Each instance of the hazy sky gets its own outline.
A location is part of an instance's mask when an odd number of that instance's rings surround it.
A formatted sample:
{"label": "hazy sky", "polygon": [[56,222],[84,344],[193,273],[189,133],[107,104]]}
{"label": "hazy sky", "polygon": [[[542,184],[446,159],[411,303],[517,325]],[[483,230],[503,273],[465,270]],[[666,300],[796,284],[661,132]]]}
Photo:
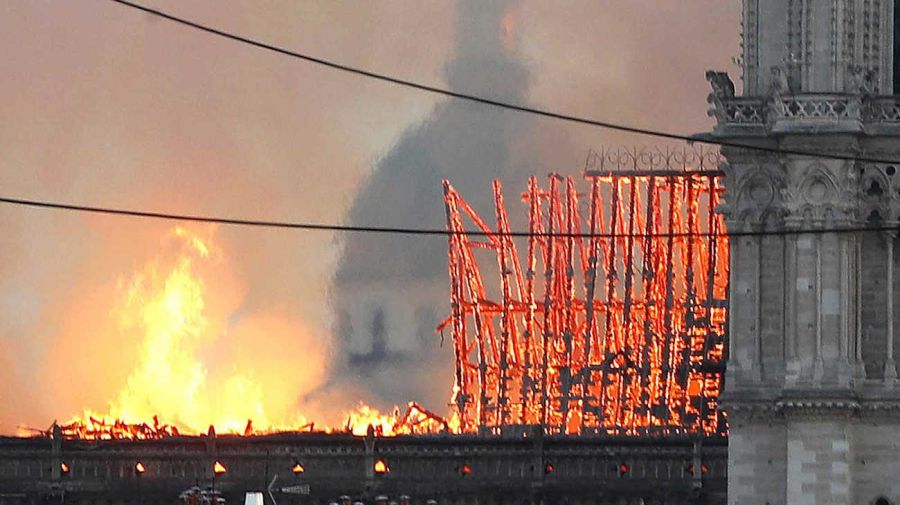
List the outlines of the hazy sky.
{"label": "hazy sky", "polygon": [[[0,195],[152,210],[266,219],[341,223],[361,183],[406,129],[422,120],[445,99],[344,74],[207,35],[103,0],[6,0],[0,3]],[[126,378],[140,337],[124,335],[108,320],[118,285],[161,252],[172,223],[0,206],[0,434],[22,423],[42,427],[89,406],[102,410]],[[705,70],[712,67],[738,73],[731,61],[738,54],[739,0],[612,0],[578,1],[521,0],[515,9],[516,53],[530,72],[529,104],[558,111],[686,133],[708,129]],[[453,57],[457,8],[455,1],[146,0],[147,5],[278,45],[417,81],[445,86],[445,64]],[[269,324],[273,331],[251,330],[268,359],[301,360],[296,335],[329,347],[329,289],[337,254],[337,238],[331,234],[221,227],[213,233],[239,289],[224,326],[240,329],[255,321],[289,321]],[[571,166],[547,167],[547,172],[576,173],[590,146],[650,144],[654,141],[541,119],[548,136],[565,135],[574,147]]]}

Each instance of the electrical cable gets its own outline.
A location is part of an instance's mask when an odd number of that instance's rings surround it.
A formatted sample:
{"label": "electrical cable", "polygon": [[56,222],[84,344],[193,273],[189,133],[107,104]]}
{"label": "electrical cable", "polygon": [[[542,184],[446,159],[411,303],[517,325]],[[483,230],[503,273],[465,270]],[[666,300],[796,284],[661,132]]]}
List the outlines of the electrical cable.
{"label": "electrical cable", "polygon": [[602,120],[570,115],[455,91],[404,79],[355,67],[319,57],[294,51],[208,26],[127,0],[110,0],[116,3],[189,27],[224,38],[313,63],[337,70],[405,87],[499,108],[546,117],[562,121],[598,127],[611,130],[660,138],[732,148],[743,149],[774,154],[892,165],[900,165],[900,160],[828,153],[769,147],[680,134],[647,128],[624,125]]}
{"label": "electrical cable", "polygon": [[[615,238],[636,237],[640,238],[673,237],[677,238],[692,237],[722,237],[723,233],[701,232],[657,233],[640,233],[632,235],[620,233],[513,232],[487,232],[479,230],[460,232],[442,229],[342,225],[302,222],[258,220],[171,213],[70,204],[38,200],[4,197],[0,196],[0,203],[21,206],[88,213],[144,218],[256,227],[322,231],[408,235],[445,236],[465,235],[472,237],[532,237],[593,238]],[[731,231],[723,234],[730,237],[744,237],[839,233],[880,232],[900,232],[899,226],[851,226],[835,228]]]}

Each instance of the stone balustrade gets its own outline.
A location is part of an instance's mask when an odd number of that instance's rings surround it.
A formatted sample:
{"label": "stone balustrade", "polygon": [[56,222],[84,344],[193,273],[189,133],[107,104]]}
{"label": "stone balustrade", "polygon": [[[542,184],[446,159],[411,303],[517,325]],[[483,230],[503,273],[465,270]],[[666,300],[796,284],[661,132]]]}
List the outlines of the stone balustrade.
{"label": "stone balustrade", "polygon": [[[0,439],[0,505],[22,505],[36,503],[108,503],[113,505],[173,503],[179,493],[196,485],[204,489],[214,485],[230,503],[242,503],[246,491],[263,491],[274,478],[275,488],[308,485],[311,491],[303,503],[328,503],[342,494],[369,500],[378,495],[409,495],[414,504],[433,498],[440,505],[475,503],[547,503],[654,503],[659,504],[724,503],[727,464],[725,441],[670,438],[628,440],[600,437],[545,437],[529,432],[520,437],[448,436],[366,438],[347,435],[289,434],[252,437],[182,437],[150,441],[95,441],[35,439]],[[213,482],[212,467],[217,460],[228,469]],[[388,472],[372,471],[379,459],[386,465]],[[283,495],[284,503],[297,503],[298,496]],[[69,467],[66,475],[54,470],[64,463]],[[291,472],[297,462],[303,466],[302,475]],[[139,461],[144,472],[134,470]]]}
{"label": "stone balustrade", "polygon": [[878,133],[885,128],[900,128],[900,96],[885,96],[869,97],[857,94],[835,93],[806,93],[767,97],[711,97],[710,102],[714,105],[709,114],[717,119],[716,133],[736,133],[740,132],[762,134],[768,132],[809,131],[837,131]]}

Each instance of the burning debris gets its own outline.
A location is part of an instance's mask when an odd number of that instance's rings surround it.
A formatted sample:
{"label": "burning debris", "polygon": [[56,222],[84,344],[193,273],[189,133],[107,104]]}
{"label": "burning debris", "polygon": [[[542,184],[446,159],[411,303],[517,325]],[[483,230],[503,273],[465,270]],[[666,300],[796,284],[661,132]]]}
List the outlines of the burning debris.
{"label": "burning debris", "polygon": [[358,406],[357,411],[350,414],[344,430],[358,436],[365,436],[371,426],[374,436],[419,435],[445,433],[452,432],[451,423],[442,417],[422,407],[414,402],[410,402],[402,416],[398,407],[389,415],[382,415],[372,408],[362,404]]}
{"label": "burning debris", "polygon": [[[453,399],[462,432],[500,433],[513,425],[539,425],[551,434],[600,434],[627,435],[699,433],[724,434],[727,426],[716,408],[723,377],[728,285],[728,241],[723,220],[716,212],[723,190],[717,172],[619,172],[589,173],[590,193],[585,203],[572,178],[550,176],[549,189],[540,188],[533,177],[523,198],[529,209],[529,235],[520,241],[510,236],[510,225],[499,181],[494,183],[496,231],[445,181],[444,186],[450,242],[451,316],[441,327],[451,326],[456,354],[456,382]],[[499,273],[497,286],[486,286],[485,277]],[[488,236],[468,234],[467,223]],[[489,254],[493,261],[479,263]]]}
{"label": "burning debris", "polygon": [[[110,421],[89,415],[86,420],[75,420],[59,426],[61,437],[67,438],[103,440],[114,439],[129,439],[142,440],[159,439],[182,435],[176,426],[160,423],[157,416],[153,416],[152,423],[129,424],[121,420],[114,420]],[[48,430],[40,432],[44,436],[49,437],[54,436],[54,429],[52,425]]]}
{"label": "burning debris", "polygon": [[[456,424],[414,402],[410,402],[404,411],[397,407],[387,414],[383,414],[376,409],[362,403],[358,405],[356,410],[347,414],[345,424],[340,428],[327,428],[317,429],[313,422],[291,427],[257,429],[253,428],[252,420],[248,420],[243,433],[233,433],[245,436],[254,436],[278,433],[350,433],[357,436],[367,436],[371,430],[372,435],[386,437],[404,435],[422,435],[454,432]],[[39,436],[50,438],[56,436],[68,439],[97,440],[152,440],[185,435],[188,436],[199,435],[195,432],[179,430],[177,426],[160,423],[157,416],[153,416],[152,423],[128,423],[120,419],[109,420],[92,414],[86,414],[84,419],[79,418],[63,424],[55,424],[45,430],[31,430]]]}

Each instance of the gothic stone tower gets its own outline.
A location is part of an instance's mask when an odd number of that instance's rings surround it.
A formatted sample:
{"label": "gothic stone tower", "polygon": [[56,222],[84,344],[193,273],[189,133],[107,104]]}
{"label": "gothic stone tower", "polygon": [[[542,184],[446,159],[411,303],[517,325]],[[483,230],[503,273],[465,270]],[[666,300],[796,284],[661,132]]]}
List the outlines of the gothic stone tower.
{"label": "gothic stone tower", "polygon": [[[724,148],[727,195],[724,211],[730,231],[770,231],[770,235],[732,238],[730,347],[723,404],[730,422],[728,501],[740,505],[900,504],[900,386],[895,359],[900,345],[900,270],[897,266],[897,233],[883,230],[900,221],[900,164],[834,160],[802,155],[773,154],[740,148]],[[718,120],[712,137],[731,142],[806,152],[900,160],[900,68],[895,40],[900,19],[900,0],[743,0],[743,96],[736,96],[728,75],[710,71],[712,112]],[[870,225],[877,231],[841,233],[826,230]]]}

